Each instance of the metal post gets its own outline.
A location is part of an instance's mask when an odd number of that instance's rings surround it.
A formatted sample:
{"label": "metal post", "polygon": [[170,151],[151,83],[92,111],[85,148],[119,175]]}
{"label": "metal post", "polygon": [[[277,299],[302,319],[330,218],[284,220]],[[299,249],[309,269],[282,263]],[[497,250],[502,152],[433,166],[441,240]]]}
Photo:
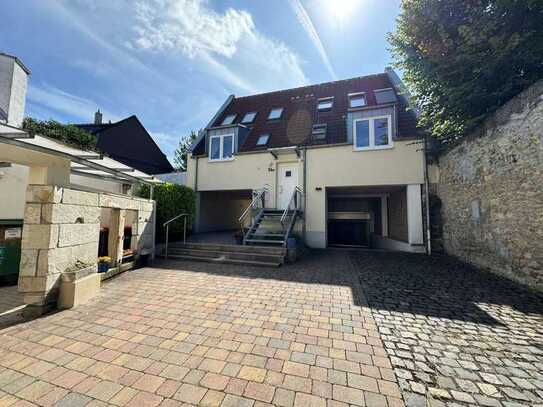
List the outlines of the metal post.
{"label": "metal post", "polygon": [[186,232],[187,220],[187,216],[184,216],[184,239],[183,241],[185,246],[186,242]]}
{"label": "metal post", "polygon": [[166,227],[166,231],[165,248],[165,259],[167,259],[168,255],[168,242],[169,228],[169,224],[167,224]]}

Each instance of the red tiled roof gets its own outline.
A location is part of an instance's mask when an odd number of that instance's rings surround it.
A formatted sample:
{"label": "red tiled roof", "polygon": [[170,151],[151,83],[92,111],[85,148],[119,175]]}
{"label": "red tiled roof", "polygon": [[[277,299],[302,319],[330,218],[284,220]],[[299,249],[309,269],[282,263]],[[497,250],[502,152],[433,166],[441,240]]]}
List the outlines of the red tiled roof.
{"label": "red tiled roof", "polygon": [[[346,142],[347,135],[346,120],[348,109],[348,93],[366,92],[366,106],[378,106],[374,93],[377,89],[394,88],[386,73],[373,75],[266,93],[242,97],[234,98],[211,127],[220,126],[225,117],[232,114],[236,114],[235,123],[240,123],[246,112],[258,112],[253,123],[246,125],[252,129],[239,151],[255,151],[269,148],[311,144],[312,124],[327,123],[327,128],[325,144],[330,144]],[[398,132],[396,138],[417,137],[416,120],[413,112],[407,110],[402,98],[398,98]],[[317,104],[318,98],[334,97],[333,108],[327,111],[317,111]],[[270,110],[277,107],[284,108],[281,118],[276,120],[267,120]],[[257,140],[261,134],[271,134],[268,144],[264,146],[257,146]],[[199,146],[194,152],[199,153],[203,152],[203,146]]]}

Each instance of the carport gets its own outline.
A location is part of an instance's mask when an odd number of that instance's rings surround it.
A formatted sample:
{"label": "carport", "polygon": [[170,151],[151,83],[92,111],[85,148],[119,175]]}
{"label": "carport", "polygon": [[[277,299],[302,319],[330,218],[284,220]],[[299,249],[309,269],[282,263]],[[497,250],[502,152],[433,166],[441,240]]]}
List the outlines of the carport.
{"label": "carport", "polygon": [[250,204],[252,199],[252,190],[227,190],[225,191],[199,191],[197,195],[197,212],[195,230],[198,233],[221,232],[233,232],[239,230],[241,226],[239,221],[239,217]]}
{"label": "carport", "polygon": [[[409,251],[423,251],[423,247],[419,247],[415,234],[420,227],[417,223],[417,217],[420,221],[420,191],[411,191],[412,197],[410,209],[408,203],[408,185],[394,185],[392,186],[371,186],[326,188],[327,203],[326,207],[327,241],[329,247],[355,247]],[[409,214],[409,209],[411,210],[411,220]]]}

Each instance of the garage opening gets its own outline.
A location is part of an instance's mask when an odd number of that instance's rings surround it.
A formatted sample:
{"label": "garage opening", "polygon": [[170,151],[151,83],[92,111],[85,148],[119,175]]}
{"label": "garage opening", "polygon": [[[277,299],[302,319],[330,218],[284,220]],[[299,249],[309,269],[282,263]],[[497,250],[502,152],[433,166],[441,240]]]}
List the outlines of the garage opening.
{"label": "garage opening", "polygon": [[214,239],[224,243],[223,240],[228,240],[227,244],[234,242],[237,234],[241,231],[241,226],[239,222],[239,217],[250,204],[252,199],[252,190],[234,190],[232,191],[219,191],[199,192],[199,205],[198,218],[196,228],[196,233],[201,236],[192,237],[198,239],[204,239],[205,242],[212,242]]}
{"label": "garage opening", "polygon": [[360,187],[338,188],[327,188],[327,239],[329,247],[350,247],[373,248],[384,248],[392,240],[403,242],[407,242],[407,222],[406,193],[405,186],[387,186],[385,187]]}

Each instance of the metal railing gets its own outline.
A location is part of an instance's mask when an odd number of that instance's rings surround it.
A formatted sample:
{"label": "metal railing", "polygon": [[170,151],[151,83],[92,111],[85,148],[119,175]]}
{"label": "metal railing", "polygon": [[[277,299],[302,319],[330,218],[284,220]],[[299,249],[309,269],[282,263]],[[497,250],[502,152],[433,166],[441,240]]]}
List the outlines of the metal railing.
{"label": "metal railing", "polygon": [[267,186],[263,186],[260,190],[254,191],[252,200],[250,204],[244,211],[238,220],[240,223],[243,231],[243,223],[246,217],[251,213],[251,209],[256,209],[259,201],[261,201],[262,208],[266,207],[265,206],[265,194],[270,191]]}
{"label": "metal railing", "polygon": [[298,196],[303,196],[303,191],[297,186],[296,186],[293,191],[290,199],[281,217],[281,223],[283,224],[286,219],[288,215],[288,213],[294,201],[294,208],[295,210],[299,210],[299,203]]}
{"label": "metal railing", "polygon": [[183,240],[184,245],[186,242],[186,234],[187,222],[187,218],[189,215],[185,213],[183,213],[176,216],[165,222],[162,226],[166,228],[165,233],[165,259],[167,259],[168,255],[169,232],[169,225],[174,221],[182,217],[184,218]]}

